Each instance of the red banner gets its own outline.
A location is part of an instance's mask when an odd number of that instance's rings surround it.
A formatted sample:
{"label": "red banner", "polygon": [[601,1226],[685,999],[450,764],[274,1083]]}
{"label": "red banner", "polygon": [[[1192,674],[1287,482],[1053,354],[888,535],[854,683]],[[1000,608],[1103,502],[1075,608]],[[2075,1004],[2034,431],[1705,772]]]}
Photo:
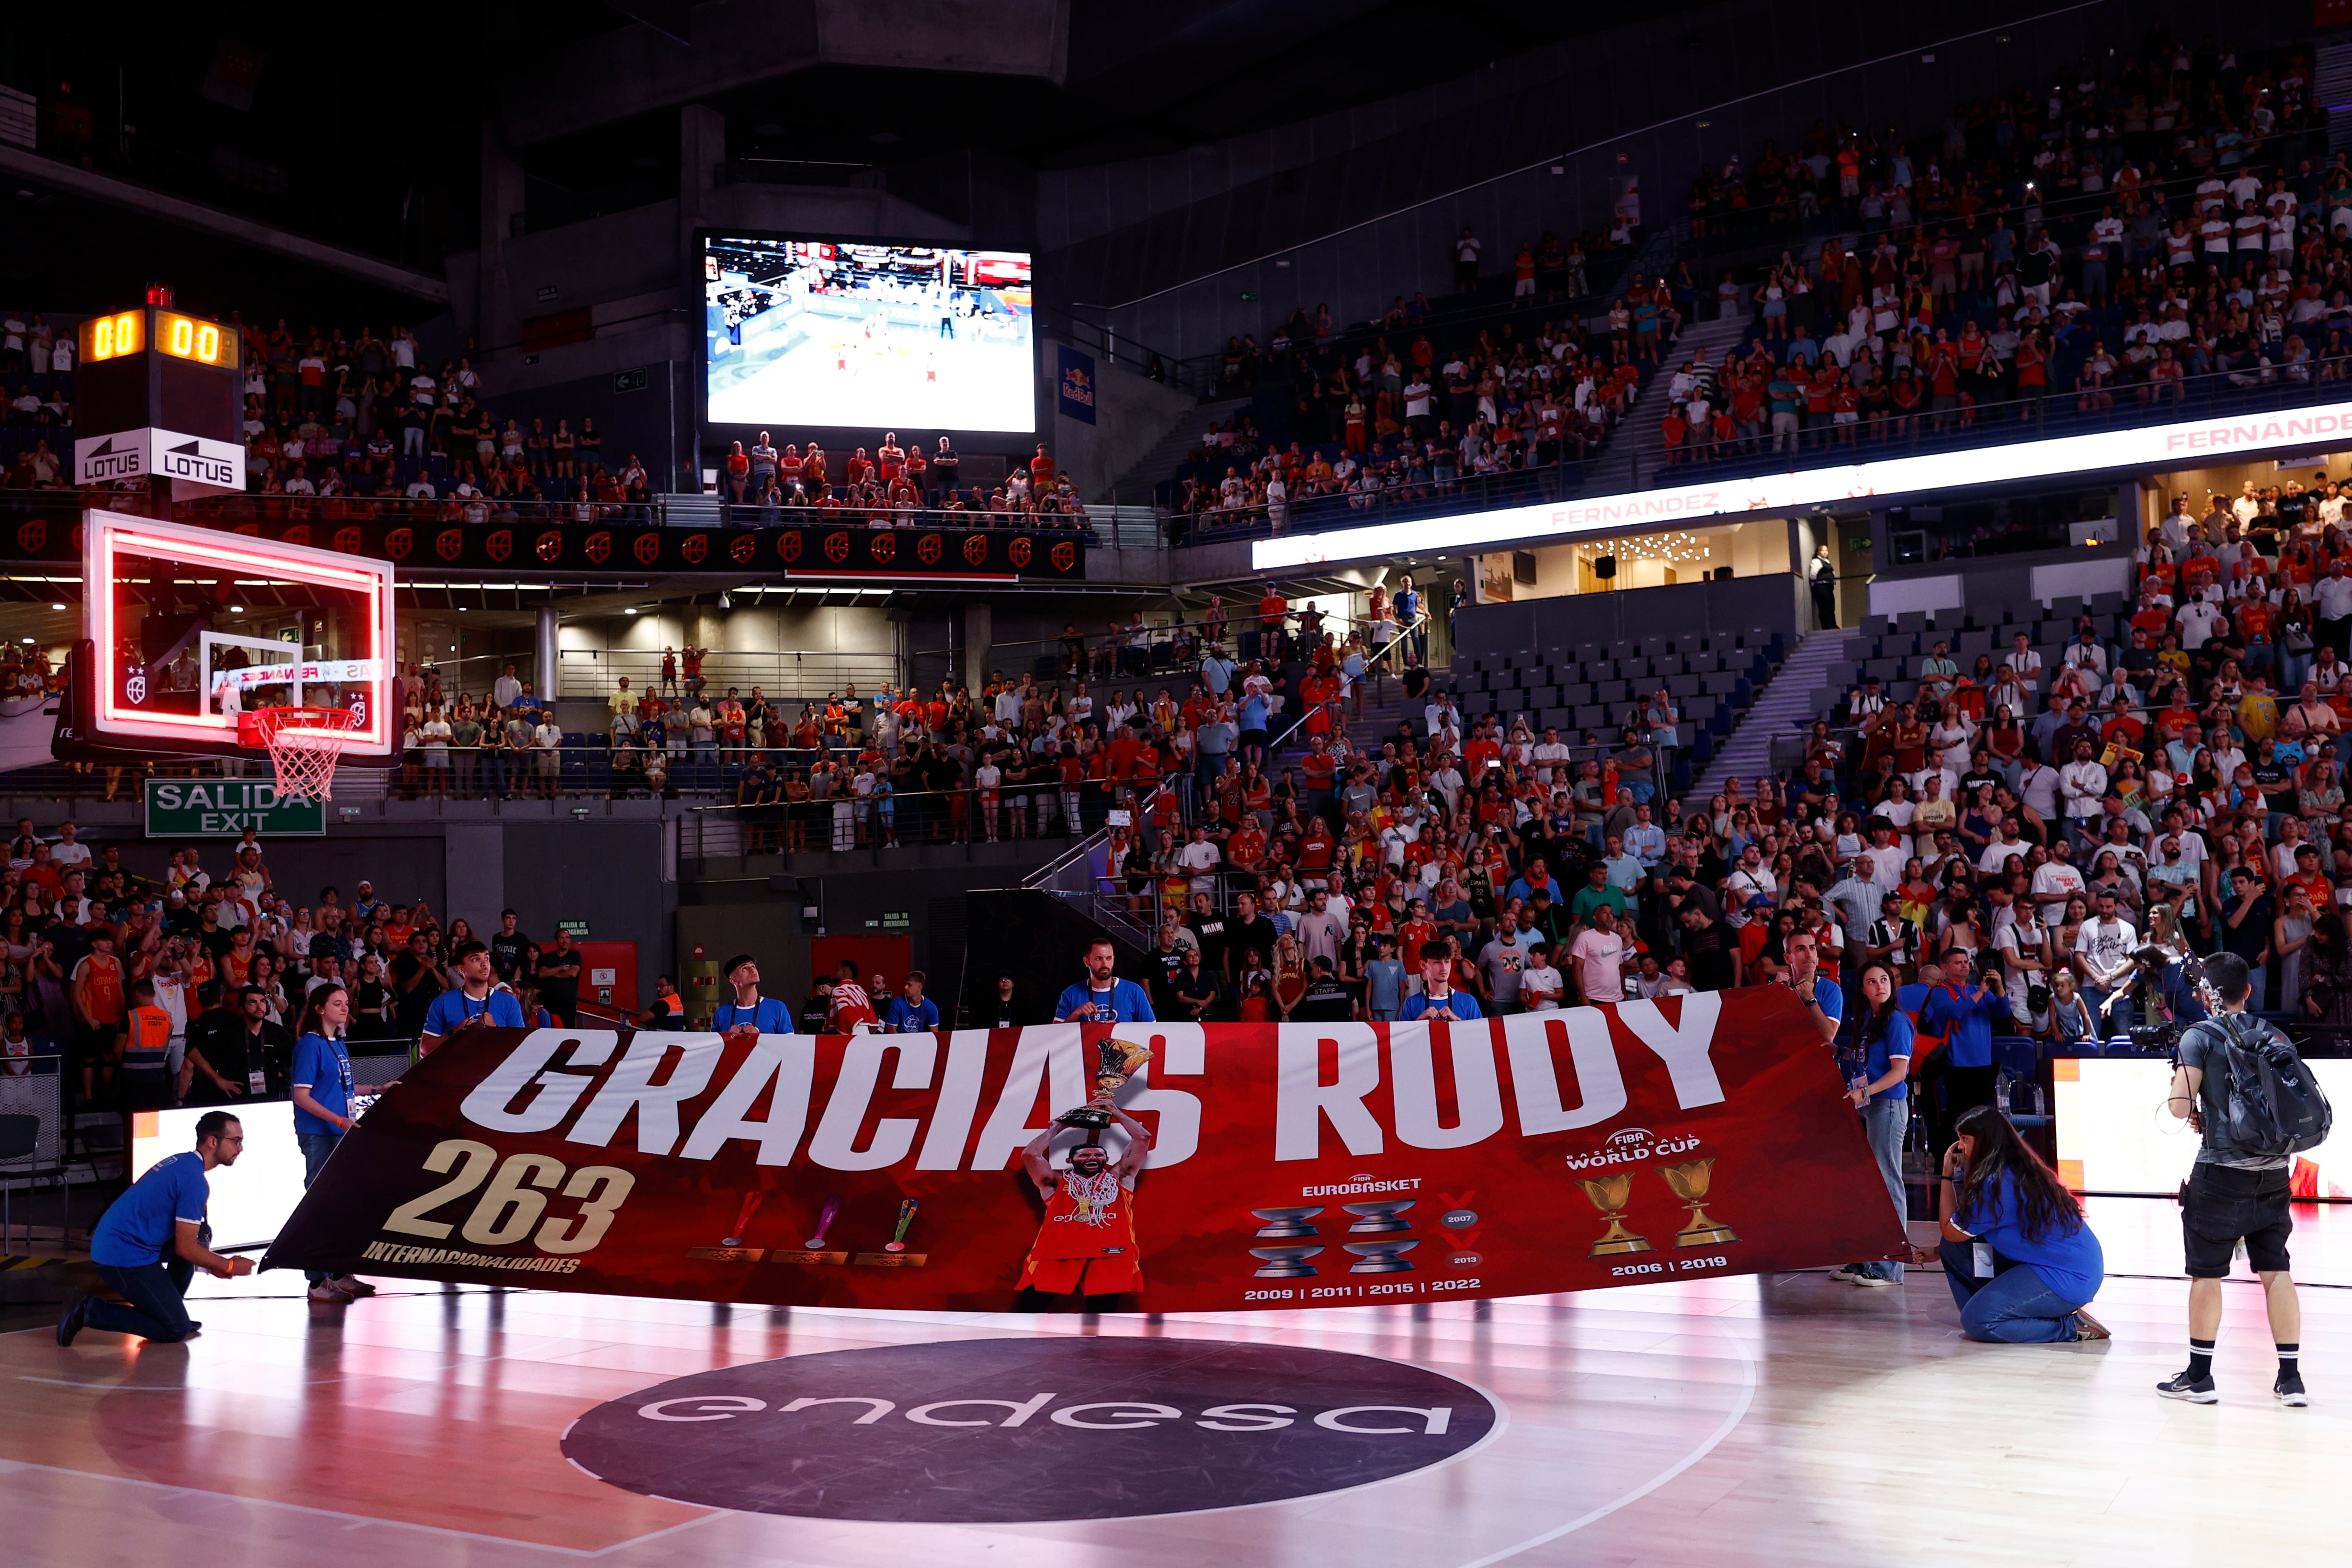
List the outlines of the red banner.
{"label": "red banner", "polygon": [[[1109,1291],[1122,1310],[1192,1311],[1511,1296],[1895,1257],[1903,1236],[1833,1063],[1789,991],[1775,988],[1512,1017],[1474,1024],[1097,1025],[846,1037],[481,1030],[454,1036],[368,1110],[283,1229],[263,1265],[689,1299],[933,1310],[1007,1311],[1027,1280],[1063,1308]],[[1086,1103],[1112,1035],[1152,1053],[1117,1092],[1118,1107],[1150,1132],[1150,1154],[1128,1185],[1118,1181],[1126,1136],[1116,1125],[1073,1179],[1066,1129],[1051,1145],[1048,1203],[1022,1154],[1057,1114]]]}

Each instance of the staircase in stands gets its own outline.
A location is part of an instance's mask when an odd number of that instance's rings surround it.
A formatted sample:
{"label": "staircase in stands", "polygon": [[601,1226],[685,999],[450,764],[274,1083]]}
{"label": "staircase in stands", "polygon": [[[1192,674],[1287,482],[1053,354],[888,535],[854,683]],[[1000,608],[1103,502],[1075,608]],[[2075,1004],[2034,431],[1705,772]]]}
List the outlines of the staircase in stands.
{"label": "staircase in stands", "polygon": [[1688,324],[1626,413],[1623,422],[1591,465],[1583,486],[1588,496],[1619,495],[1638,489],[1654,479],[1663,463],[1664,445],[1661,427],[1668,403],[1667,388],[1676,371],[1704,348],[1710,364],[1719,371],[1731,350],[1743,340],[1749,327],[1749,316],[1741,314]]}
{"label": "staircase in stands", "polygon": [[1806,633],[1769,682],[1758,692],[1685,797],[1686,809],[1699,809],[1733,777],[1749,780],[1772,771],[1773,739],[1801,735],[1800,727],[1826,710],[1830,703],[1817,700],[1828,689],[1830,669],[1843,661],[1858,634],[1851,630],[1825,630]]}
{"label": "staircase in stands", "polygon": [[[1204,402],[1178,423],[1171,430],[1114,480],[1103,500],[1125,506],[1154,504],[1157,486],[1171,479],[1184,456],[1202,444],[1202,437],[1211,423],[1223,423],[1251,408],[1255,401],[1253,395]],[[1222,473],[1213,473],[1212,479],[1222,479]]]}

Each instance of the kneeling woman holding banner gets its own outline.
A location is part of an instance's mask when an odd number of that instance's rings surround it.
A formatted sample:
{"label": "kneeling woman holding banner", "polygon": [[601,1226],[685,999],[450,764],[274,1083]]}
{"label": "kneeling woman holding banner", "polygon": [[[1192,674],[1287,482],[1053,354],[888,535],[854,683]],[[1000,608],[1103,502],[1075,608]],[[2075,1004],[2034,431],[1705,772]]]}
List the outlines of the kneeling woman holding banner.
{"label": "kneeling woman holding banner", "polygon": [[[1969,1339],[2005,1343],[2050,1343],[2108,1338],[2110,1333],[2085,1310],[2105,1280],[2103,1253],[2075,1199],[1998,1109],[1981,1105],[1964,1113],[1956,1124],[1957,1141],[1946,1154],[1939,1189],[1940,1257]],[[1916,1255],[1923,1264],[1932,1256],[1922,1248]]]}

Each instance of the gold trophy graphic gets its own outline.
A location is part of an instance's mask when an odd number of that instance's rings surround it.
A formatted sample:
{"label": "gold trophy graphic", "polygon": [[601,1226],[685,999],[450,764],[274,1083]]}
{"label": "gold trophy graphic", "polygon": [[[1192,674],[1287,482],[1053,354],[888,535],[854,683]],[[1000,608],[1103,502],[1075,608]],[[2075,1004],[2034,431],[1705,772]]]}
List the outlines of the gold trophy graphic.
{"label": "gold trophy graphic", "polygon": [[1675,1244],[1677,1249],[1709,1246],[1738,1240],[1738,1233],[1729,1228],[1717,1224],[1703,1211],[1711,1184],[1711,1172],[1717,1157],[1711,1156],[1661,1167],[1659,1173],[1677,1197],[1685,1203],[1691,1213],[1691,1220],[1677,1233]]}
{"label": "gold trophy graphic", "polygon": [[1654,1249],[1647,1239],[1624,1229],[1622,1213],[1631,1197],[1633,1183],[1632,1173],[1619,1173],[1595,1178],[1579,1178],[1577,1183],[1608,1224],[1608,1228],[1587,1256],[1599,1257],[1644,1252]]}
{"label": "gold trophy graphic", "polygon": [[[1097,1092],[1113,1092],[1122,1086],[1154,1056],[1149,1046],[1107,1038],[1097,1043],[1097,1067],[1094,1081]],[[1056,1118],[1059,1124],[1097,1132],[1110,1125],[1112,1118],[1108,1109],[1090,1103],[1065,1113]]]}

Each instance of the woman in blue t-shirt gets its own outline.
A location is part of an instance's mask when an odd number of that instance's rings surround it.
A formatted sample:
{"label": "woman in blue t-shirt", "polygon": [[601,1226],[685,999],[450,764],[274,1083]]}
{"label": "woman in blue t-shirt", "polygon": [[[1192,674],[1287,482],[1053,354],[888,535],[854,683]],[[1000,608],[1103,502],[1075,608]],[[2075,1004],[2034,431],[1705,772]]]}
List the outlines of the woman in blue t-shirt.
{"label": "woman in blue t-shirt", "polygon": [[[305,1163],[304,1187],[310,1187],[356,1120],[353,1071],[346,1043],[350,1015],[350,996],[341,985],[331,983],[311,991],[300,1017],[301,1032],[293,1055],[292,1083],[293,1122]],[[310,1300],[336,1303],[375,1293],[374,1288],[351,1276],[308,1270]]]}
{"label": "woman in blue t-shirt", "polygon": [[[1868,965],[1860,977],[1860,992],[1864,1008],[1859,1051],[1843,1060],[1850,1101],[1861,1114],[1865,1135],[1900,1221],[1907,1218],[1907,1197],[1902,1173],[1903,1143],[1908,1118],[1908,1074],[1915,1032],[1909,1017],[1895,1006],[1896,977],[1887,963]],[[1900,1284],[1903,1264],[1897,1260],[1875,1260],[1843,1266],[1830,1276],[1836,1281],[1874,1288]]]}
{"label": "woman in blue t-shirt", "polygon": [[2000,1112],[1989,1105],[1969,1109],[1956,1123],[1957,1141],[1946,1154],[1939,1189],[1940,1257],[1969,1339],[2008,1343],[2050,1343],[2108,1338],[2110,1332],[2085,1310],[2105,1280],[2103,1253],[2075,1199]]}

